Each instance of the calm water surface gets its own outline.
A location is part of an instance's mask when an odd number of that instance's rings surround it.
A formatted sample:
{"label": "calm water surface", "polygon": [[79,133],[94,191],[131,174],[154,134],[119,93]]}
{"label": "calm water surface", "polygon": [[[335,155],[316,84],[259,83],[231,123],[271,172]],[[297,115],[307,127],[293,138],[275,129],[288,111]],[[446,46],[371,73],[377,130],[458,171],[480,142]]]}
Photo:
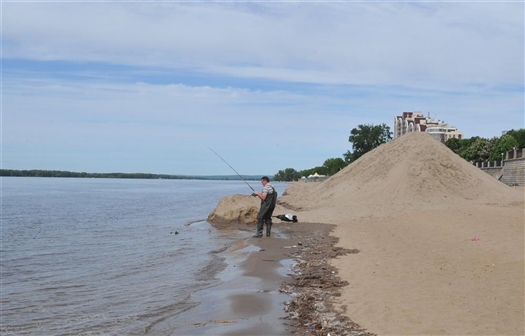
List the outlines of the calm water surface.
{"label": "calm water surface", "polygon": [[[247,233],[239,232],[220,232],[204,220],[223,196],[239,193],[250,194],[251,190],[241,181],[88,179],[3,177],[1,181],[2,200],[1,213],[1,260],[0,335],[141,335],[162,323],[167,335],[177,329],[177,324],[169,324],[181,313],[204,303],[192,301],[191,293],[219,284],[216,276],[225,266],[216,254]],[[275,183],[277,191],[282,194],[287,185]],[[257,190],[262,189],[258,181],[249,182]]]}

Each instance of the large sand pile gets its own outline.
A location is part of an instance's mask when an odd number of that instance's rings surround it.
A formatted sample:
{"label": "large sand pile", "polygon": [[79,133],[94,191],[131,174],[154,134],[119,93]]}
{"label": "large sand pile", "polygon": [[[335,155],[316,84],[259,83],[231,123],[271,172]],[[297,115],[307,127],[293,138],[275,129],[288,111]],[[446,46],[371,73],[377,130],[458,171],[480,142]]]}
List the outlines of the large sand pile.
{"label": "large sand pile", "polygon": [[[475,167],[454,153],[444,145],[425,133],[410,133],[375,149],[330,178],[321,183],[294,183],[280,199],[280,203],[301,210],[356,209],[367,203],[366,213],[372,210],[376,215],[401,211],[405,212],[409,209],[416,211],[446,204],[458,204],[463,202],[494,203],[519,201],[523,199],[522,194]],[[387,210],[384,205],[389,205]]]}
{"label": "large sand pile", "polygon": [[359,249],[362,253],[337,258],[333,263],[339,270],[340,276],[349,283],[336,305],[357,323],[375,333],[389,335],[524,335],[524,196],[523,191],[510,188],[464,160],[425,133],[411,133],[375,149],[324,182],[318,183],[293,183],[278,201],[294,209],[303,221],[332,223],[338,225],[334,233],[340,239],[339,244],[342,248]]}

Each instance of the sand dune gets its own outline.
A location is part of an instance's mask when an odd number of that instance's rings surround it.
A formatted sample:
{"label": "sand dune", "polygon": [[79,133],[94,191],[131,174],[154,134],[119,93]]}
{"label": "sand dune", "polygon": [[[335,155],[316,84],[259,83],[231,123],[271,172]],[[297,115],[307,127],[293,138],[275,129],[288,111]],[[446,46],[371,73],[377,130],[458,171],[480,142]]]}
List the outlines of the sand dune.
{"label": "sand dune", "polygon": [[294,183],[279,200],[281,204],[290,207],[305,221],[336,224],[341,247],[361,249],[359,254],[341,257],[334,262],[344,280],[350,283],[337,303],[339,309],[371,332],[387,335],[524,335],[524,193],[507,186],[467,162],[425,133],[411,133],[375,149],[324,182]]}

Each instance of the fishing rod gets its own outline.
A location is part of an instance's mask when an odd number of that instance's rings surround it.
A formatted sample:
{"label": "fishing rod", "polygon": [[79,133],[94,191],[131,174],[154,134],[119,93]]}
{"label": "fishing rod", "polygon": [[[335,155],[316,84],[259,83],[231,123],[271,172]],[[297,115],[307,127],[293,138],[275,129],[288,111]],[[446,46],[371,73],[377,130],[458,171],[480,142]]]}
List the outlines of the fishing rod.
{"label": "fishing rod", "polygon": [[217,153],[212,149],[209,146],[208,148],[214,153],[223,161],[241,178],[250,188],[253,192],[255,192],[254,188],[235,170],[232,166]]}

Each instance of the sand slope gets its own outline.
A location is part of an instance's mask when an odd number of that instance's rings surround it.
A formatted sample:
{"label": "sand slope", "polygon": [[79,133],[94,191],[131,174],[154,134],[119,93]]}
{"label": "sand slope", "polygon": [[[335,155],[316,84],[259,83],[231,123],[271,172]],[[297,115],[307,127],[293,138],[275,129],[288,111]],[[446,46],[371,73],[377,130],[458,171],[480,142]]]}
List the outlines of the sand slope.
{"label": "sand slope", "polygon": [[[318,210],[318,214],[327,215],[327,209],[347,215],[379,215],[405,212],[409,209],[416,211],[446,204],[459,205],[464,202],[473,203],[486,203],[515,202],[523,200],[523,194],[502,183],[470,164],[426,133],[411,133],[375,149],[324,182],[296,183],[291,186],[280,199],[281,202],[304,211]],[[316,222],[323,218],[315,218]]]}
{"label": "sand slope", "polygon": [[318,183],[294,183],[279,200],[280,204],[290,207],[304,221],[337,224],[335,235],[341,238],[339,244],[346,248],[358,248],[362,253],[341,257],[334,262],[344,280],[350,283],[337,303],[340,309],[345,309],[350,318],[373,333],[394,335],[524,335],[524,243],[525,207],[523,191],[509,187],[470,164],[425,133],[411,133],[375,149],[324,182]]}

